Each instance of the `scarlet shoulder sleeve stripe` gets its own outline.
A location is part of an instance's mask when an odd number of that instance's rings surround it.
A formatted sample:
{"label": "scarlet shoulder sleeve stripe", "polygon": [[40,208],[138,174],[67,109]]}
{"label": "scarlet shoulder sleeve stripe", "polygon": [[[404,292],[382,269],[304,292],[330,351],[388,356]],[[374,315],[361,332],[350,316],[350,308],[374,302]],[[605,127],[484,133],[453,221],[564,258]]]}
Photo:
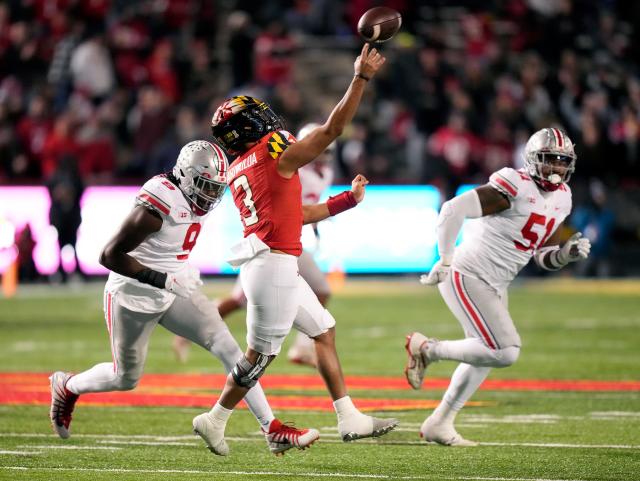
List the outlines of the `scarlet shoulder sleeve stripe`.
{"label": "scarlet shoulder sleeve stripe", "polygon": [[507,194],[512,197],[516,197],[518,190],[516,186],[503,176],[495,172],[490,179],[490,183],[499,190],[503,191]]}
{"label": "scarlet shoulder sleeve stripe", "polygon": [[157,197],[147,191],[142,190],[138,195],[137,198],[141,201],[155,208],[163,214],[165,215],[169,215],[170,209],[168,205]]}

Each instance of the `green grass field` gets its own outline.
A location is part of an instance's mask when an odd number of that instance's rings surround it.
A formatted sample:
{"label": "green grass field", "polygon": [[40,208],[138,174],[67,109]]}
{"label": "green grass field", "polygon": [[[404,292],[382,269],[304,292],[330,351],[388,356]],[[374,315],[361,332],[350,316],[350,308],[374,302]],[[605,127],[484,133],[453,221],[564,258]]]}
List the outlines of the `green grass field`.
{"label": "green grass field", "polygon": [[[482,442],[475,448],[447,448],[423,443],[417,430],[429,411],[398,411],[375,414],[399,417],[400,429],[380,439],[346,444],[339,441],[334,413],[307,411],[275,412],[282,419],[321,429],[321,439],[309,451],[291,451],[284,457],[271,456],[254,420],[246,409],[235,412],[227,428],[232,453],[228,458],[214,457],[191,432],[191,419],[203,408],[77,406],[71,439],[64,441],[54,436],[48,422],[48,405],[0,405],[0,480],[123,480],[360,479],[453,480],[640,480],[640,391],[481,391],[472,399],[487,403],[482,407],[468,407],[458,416],[458,430],[467,438]],[[510,297],[511,311],[524,343],[519,361],[511,368],[493,371],[489,379],[556,379],[640,381],[640,283],[553,282],[514,285]],[[6,372],[78,371],[111,359],[102,312],[101,284],[72,289],[37,287],[22,290],[16,298],[0,300],[0,370]],[[461,330],[435,290],[424,288],[410,281],[350,281],[331,301],[330,309],[338,322],[338,347],[346,375],[401,376],[405,360],[404,335],[416,329],[440,339],[461,337]],[[170,349],[171,336],[160,328],[153,334],[146,369],[147,373],[220,373],[221,365],[206,352],[193,349],[188,364],[177,364]],[[356,403],[359,398],[439,399],[443,391],[406,389],[389,391],[351,390]],[[288,364],[283,357],[270,366],[268,373],[310,374],[312,370]],[[245,347],[243,315],[238,313],[228,320],[237,339]],[[449,377],[456,364],[443,362],[430,367],[429,377]],[[230,282],[208,282],[205,289],[213,298],[229,292]],[[323,395],[321,391],[300,390],[283,392],[267,390],[267,395]],[[204,386],[214,398],[221,386]]]}

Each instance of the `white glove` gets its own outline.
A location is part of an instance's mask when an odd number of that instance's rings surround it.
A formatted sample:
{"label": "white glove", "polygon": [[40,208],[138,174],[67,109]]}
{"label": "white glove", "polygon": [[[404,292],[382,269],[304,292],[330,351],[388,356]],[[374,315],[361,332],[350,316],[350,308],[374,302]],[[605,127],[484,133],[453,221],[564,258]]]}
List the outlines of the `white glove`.
{"label": "white glove", "polygon": [[420,276],[420,283],[424,285],[435,285],[442,282],[446,280],[449,274],[451,267],[450,265],[443,265],[441,259],[434,264],[432,269],[429,274],[424,274]]}
{"label": "white glove", "polygon": [[200,278],[200,273],[198,269],[188,264],[187,267],[177,273],[168,273],[165,285],[165,289],[174,294],[181,297],[188,298],[203,284]]}
{"label": "white glove", "polygon": [[573,262],[586,259],[590,252],[591,245],[589,239],[583,238],[581,232],[577,232],[561,247],[557,255],[558,261],[564,265]]}

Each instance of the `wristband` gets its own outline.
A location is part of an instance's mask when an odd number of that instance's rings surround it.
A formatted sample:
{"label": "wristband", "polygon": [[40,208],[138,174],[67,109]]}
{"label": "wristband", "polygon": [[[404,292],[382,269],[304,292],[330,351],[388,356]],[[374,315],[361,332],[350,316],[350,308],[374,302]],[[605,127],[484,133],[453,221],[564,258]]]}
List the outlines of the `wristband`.
{"label": "wristband", "polygon": [[149,268],[145,268],[134,276],[139,282],[147,284],[161,289],[165,288],[167,274],[156,271]]}
{"label": "wristband", "polygon": [[360,73],[356,73],[354,76],[354,77],[363,79],[364,80],[368,82],[370,79],[370,77],[368,77]]}
{"label": "wristband", "polygon": [[345,191],[337,195],[329,198],[326,203],[328,209],[331,216],[333,216],[352,208],[358,204],[352,191]]}

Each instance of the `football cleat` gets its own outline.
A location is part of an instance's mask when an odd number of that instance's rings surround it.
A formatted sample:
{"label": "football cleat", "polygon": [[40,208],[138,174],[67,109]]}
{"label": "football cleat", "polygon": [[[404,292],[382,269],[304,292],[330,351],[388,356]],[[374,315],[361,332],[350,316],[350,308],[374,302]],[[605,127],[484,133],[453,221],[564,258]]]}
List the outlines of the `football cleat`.
{"label": "football cleat", "polygon": [[66,388],[66,384],[73,375],[59,371],[54,373],[50,376],[51,398],[50,419],[54,430],[61,438],[66,439],[70,437],[70,425],[74,408],[79,395],[73,393]]}
{"label": "football cleat", "polygon": [[478,446],[477,442],[471,441],[464,438],[457,432],[452,424],[448,423],[439,422],[430,415],[423,423],[420,429],[420,437],[429,442],[433,442],[444,446],[467,447]]}
{"label": "football cleat", "polygon": [[349,442],[365,438],[381,436],[393,430],[400,423],[396,418],[386,419],[376,418],[359,413],[357,420],[351,419],[339,420],[338,428],[340,436],[344,442]]}
{"label": "football cleat", "polygon": [[288,350],[287,357],[290,362],[297,364],[304,365],[315,368],[317,367],[317,359],[314,347],[313,346],[307,347],[303,347],[294,345]]}
{"label": "football cleat", "polygon": [[315,429],[299,429],[292,425],[283,423],[276,418],[269,424],[269,431],[263,431],[267,441],[270,451],[277,456],[282,455],[288,450],[294,447],[298,449],[303,450],[311,446],[315,441],[319,439],[319,432]]}
{"label": "football cleat", "polygon": [[205,442],[209,450],[216,455],[227,456],[230,451],[229,447],[224,438],[225,426],[215,422],[208,412],[199,415],[193,418],[193,429],[194,433],[200,436]]}
{"label": "football cleat", "polygon": [[420,333],[415,332],[406,336],[405,348],[408,354],[408,358],[405,370],[405,377],[412,388],[417,390],[422,387],[426,369],[430,362],[423,353],[423,349],[432,340]]}

